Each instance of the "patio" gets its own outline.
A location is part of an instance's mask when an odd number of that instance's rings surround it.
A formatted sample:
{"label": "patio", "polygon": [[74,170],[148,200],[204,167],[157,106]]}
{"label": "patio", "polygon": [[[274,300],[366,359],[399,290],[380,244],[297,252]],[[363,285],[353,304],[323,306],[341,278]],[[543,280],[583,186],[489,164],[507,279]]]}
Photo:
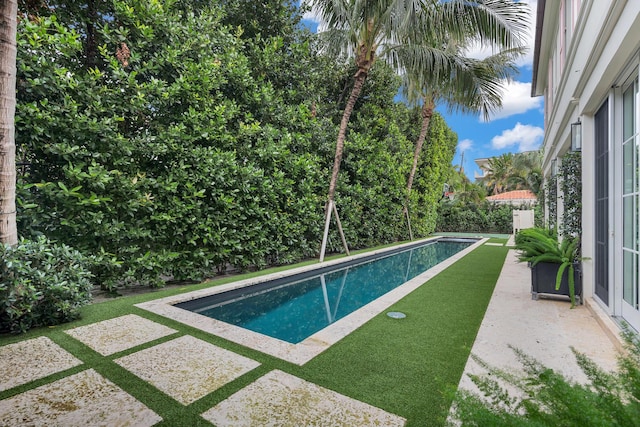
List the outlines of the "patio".
{"label": "patio", "polygon": [[[240,347],[229,350],[134,314],[130,314],[59,332],[93,350],[92,368],[47,337],[38,337],[0,347],[0,424],[10,426],[52,424],[65,425],[154,425],[163,419],[154,410],[162,401],[142,401],[149,390],[159,389],[166,398],[197,409],[199,424],[262,426],[267,425],[405,425],[406,420],[402,417],[296,376],[294,369],[289,372],[265,367],[261,362],[245,355]],[[618,342],[614,324],[608,324],[613,333],[602,326],[609,318],[597,314],[597,308],[590,302],[571,310],[567,301],[532,300],[529,293],[530,275],[527,266],[516,262],[515,251],[509,251],[471,351],[493,365],[517,369],[518,365],[509,345],[517,347],[548,365],[580,381],[584,379],[575,364],[571,346],[586,354],[606,369],[615,369]],[[212,393],[238,381],[243,385],[222,400],[211,399]],[[469,358],[459,387],[473,387],[465,373],[479,373],[478,365]],[[129,383],[124,373],[134,373],[134,385]],[[122,389],[135,390],[134,395]],[[184,352],[185,347],[194,351]]]}

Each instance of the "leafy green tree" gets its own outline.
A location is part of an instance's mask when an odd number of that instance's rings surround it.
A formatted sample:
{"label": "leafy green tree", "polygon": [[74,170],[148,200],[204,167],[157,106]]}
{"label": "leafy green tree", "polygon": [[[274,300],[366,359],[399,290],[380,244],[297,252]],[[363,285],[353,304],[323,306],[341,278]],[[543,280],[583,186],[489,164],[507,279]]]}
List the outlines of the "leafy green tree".
{"label": "leafy green tree", "polygon": [[14,245],[18,242],[16,219],[16,170],[15,159],[16,153],[14,120],[16,103],[15,89],[16,85],[16,44],[17,22],[17,2],[13,0],[5,0],[0,7],[0,243]]}
{"label": "leafy green tree", "polygon": [[[283,23],[249,35],[241,22],[232,22],[226,3],[193,0],[150,2],[143,0],[109,1],[110,12],[97,23],[99,66],[86,67],[83,15],[60,14],[46,7],[18,24],[17,149],[20,165],[18,208],[19,228],[23,237],[44,236],[95,257],[91,269],[98,283],[108,289],[137,284],[161,285],[166,278],[199,280],[230,268],[259,268],[267,264],[286,263],[318,254],[315,241],[322,228],[323,195],[335,149],[335,137],[356,69],[322,53],[308,31],[295,29],[299,16],[288,15],[273,1],[274,19]],[[347,209],[343,219],[355,248],[392,242],[402,238],[401,224],[397,224],[416,131],[416,111],[394,101],[401,83],[393,68],[381,61],[375,64],[363,86],[361,99],[354,105],[349,144],[344,155],[344,174],[339,183],[339,203]],[[416,199],[416,210],[425,206],[420,233],[431,231],[435,219],[430,196]],[[443,123],[443,138],[433,138],[433,146],[449,153],[450,132]],[[432,191],[426,179],[419,192]],[[328,247],[337,249],[335,234]]]}

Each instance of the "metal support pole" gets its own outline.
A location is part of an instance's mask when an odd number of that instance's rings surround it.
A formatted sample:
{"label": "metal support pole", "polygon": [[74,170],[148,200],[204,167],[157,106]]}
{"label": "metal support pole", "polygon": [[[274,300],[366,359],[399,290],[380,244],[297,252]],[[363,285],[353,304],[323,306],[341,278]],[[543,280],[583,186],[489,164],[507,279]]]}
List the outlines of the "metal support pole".
{"label": "metal support pole", "polygon": [[411,228],[410,217],[409,213],[408,208],[405,208],[405,212],[408,226],[410,240],[412,241],[413,239],[412,229]]}
{"label": "metal support pole", "polygon": [[347,243],[340,220],[338,214],[337,209],[335,204],[333,204],[333,209],[335,216],[338,228],[342,241],[346,254],[348,257],[350,254],[349,249]]}
{"label": "metal support pole", "polygon": [[332,211],[333,201],[329,199],[326,211],[326,215],[324,231],[323,237],[320,254],[319,262],[323,262],[325,254],[328,236],[330,221]]}

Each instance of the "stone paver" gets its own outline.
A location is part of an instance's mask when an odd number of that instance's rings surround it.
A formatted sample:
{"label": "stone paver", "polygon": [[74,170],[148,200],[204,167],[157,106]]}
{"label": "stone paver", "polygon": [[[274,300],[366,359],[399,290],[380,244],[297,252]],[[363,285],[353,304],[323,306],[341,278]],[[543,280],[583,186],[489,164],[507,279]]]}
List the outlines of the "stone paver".
{"label": "stone paver", "polygon": [[114,361],[181,403],[187,405],[203,397],[260,365],[260,363],[190,336],[184,336],[132,354]]}
{"label": "stone paver", "polygon": [[298,426],[330,426],[334,427],[371,426],[403,426],[407,420],[401,417],[319,386],[278,370],[273,370],[204,413],[201,416],[218,427],[231,426],[235,427]]}
{"label": "stone paver", "polygon": [[63,426],[67,427],[82,426],[135,426],[144,427],[154,425],[162,418],[128,394],[93,370],[93,368],[25,392],[8,399],[0,401],[0,426]]}
{"label": "stone paver", "polygon": [[99,353],[106,356],[111,355],[177,332],[178,331],[136,315],[131,314],[72,329],[65,331],[69,335],[82,342]]}
{"label": "stone paver", "polygon": [[40,337],[0,347],[0,392],[47,376],[80,365],[82,362],[56,344],[48,338]]}

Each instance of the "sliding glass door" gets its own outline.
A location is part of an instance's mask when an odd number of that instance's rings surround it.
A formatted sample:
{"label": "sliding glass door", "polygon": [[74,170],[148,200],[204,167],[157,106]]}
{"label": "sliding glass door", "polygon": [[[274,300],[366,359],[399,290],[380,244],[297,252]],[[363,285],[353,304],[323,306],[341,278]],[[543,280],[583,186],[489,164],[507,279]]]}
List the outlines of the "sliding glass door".
{"label": "sliding glass door", "polygon": [[639,231],[640,217],[640,201],[639,150],[638,89],[638,78],[636,77],[629,82],[623,87],[622,126],[622,214],[623,218],[622,231],[622,316],[635,330],[640,330],[640,314],[639,263],[640,247]]}

